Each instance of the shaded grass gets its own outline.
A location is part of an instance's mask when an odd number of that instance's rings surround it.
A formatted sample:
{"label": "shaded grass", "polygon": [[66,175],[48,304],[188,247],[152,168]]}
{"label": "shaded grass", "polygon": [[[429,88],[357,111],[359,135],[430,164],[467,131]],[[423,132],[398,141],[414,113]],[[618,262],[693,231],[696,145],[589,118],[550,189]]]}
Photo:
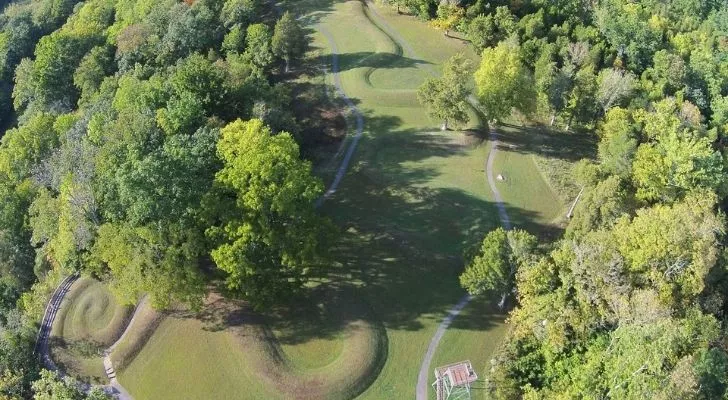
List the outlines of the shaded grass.
{"label": "shaded grass", "polygon": [[51,333],[51,355],[58,365],[68,373],[86,381],[100,382],[106,379],[102,358],[102,353],[104,349],[114,343],[122,334],[131,314],[131,308],[117,303],[112,294],[105,285],[91,278],[84,277],[75,282],[63,302],[54,322]]}
{"label": "shaded grass", "polygon": [[[291,4],[309,27],[323,26],[334,35],[339,49],[344,89],[365,115],[365,131],[348,173],[337,193],[322,208],[342,230],[332,250],[332,271],[316,280],[318,285],[336,293],[336,309],[313,296],[298,308],[273,313],[262,319],[249,315],[211,327],[202,317],[171,316],[165,319],[133,362],[120,375],[122,383],[140,398],[234,398],[245,392],[245,398],[352,398],[361,392],[361,399],[413,399],[419,366],[432,335],[448,309],[463,295],[457,278],[463,267],[462,250],[480,241],[485,233],[499,225],[496,209],[485,178],[485,164],[490,146],[483,141],[476,116],[464,132],[435,132],[439,122],[428,120],[413,90],[448,58],[464,48],[460,41],[448,39],[416,20],[383,15],[412,43],[419,55],[411,54],[370,21],[360,1],[303,0]],[[474,304],[472,323],[467,329],[452,329],[444,340],[485,360],[491,350],[482,343],[498,343],[502,336],[502,318],[483,313]],[[507,208],[512,218],[540,230],[549,219],[549,196],[531,203],[528,196],[513,196]],[[533,164],[507,158],[502,161],[504,168],[520,169],[525,186],[542,179]],[[326,55],[329,46],[324,37],[314,33],[313,49]],[[443,360],[460,354],[443,354]],[[379,90],[385,85],[395,90]]]}
{"label": "shaded grass", "polygon": [[574,200],[581,188],[577,184],[573,175],[573,167],[580,159],[596,159],[597,138],[593,134],[585,133],[570,133],[554,131],[542,126],[521,126],[505,124],[498,129],[502,134],[502,140],[512,152],[531,156],[547,182],[563,204],[567,205]]}
{"label": "shaded grass", "polygon": [[[183,397],[187,399],[228,398],[294,398],[298,399],[351,398],[367,387],[386,356],[386,335],[377,325],[366,321],[366,311],[351,308],[356,301],[339,301],[337,293],[327,292],[320,302],[312,301],[309,305],[324,312],[316,317],[316,312],[294,308],[277,311],[280,313],[264,322],[259,316],[249,313],[241,303],[211,296],[201,314],[177,311],[164,318],[144,348],[126,369],[120,373],[120,381],[132,392],[143,398],[170,399]],[[295,333],[298,328],[315,329],[320,340],[301,340],[307,333]],[[312,362],[311,355],[322,348],[321,341],[333,346],[324,357],[317,355]],[[335,333],[329,336],[319,336],[330,331],[331,325],[336,325]],[[350,309],[341,310],[339,304]]]}

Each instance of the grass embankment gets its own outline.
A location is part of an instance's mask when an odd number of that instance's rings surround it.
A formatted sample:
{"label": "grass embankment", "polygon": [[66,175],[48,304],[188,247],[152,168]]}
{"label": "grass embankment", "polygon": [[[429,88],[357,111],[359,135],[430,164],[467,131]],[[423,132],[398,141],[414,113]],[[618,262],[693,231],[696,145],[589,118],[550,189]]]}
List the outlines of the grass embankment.
{"label": "grass embankment", "polygon": [[133,394],[141,398],[172,399],[183,397],[190,399],[219,398],[317,399],[324,398],[350,398],[362,391],[376,374],[386,356],[386,337],[379,326],[367,320],[366,311],[361,308],[343,310],[335,304],[351,307],[355,302],[340,299],[336,293],[327,293],[299,308],[283,310],[265,319],[250,313],[242,304],[215,296],[210,297],[201,313],[178,311],[171,313],[163,319],[141,351],[119,375],[120,382]]}
{"label": "grass embankment", "polygon": [[[419,21],[380,9],[381,17],[411,42],[413,51],[388,35],[360,1],[303,0],[291,4],[309,29],[329,31],[338,45],[341,79],[345,90],[365,116],[365,131],[348,173],[336,194],[322,208],[342,230],[332,252],[333,271],[320,279],[329,292],[306,303],[307,310],[287,310],[260,319],[240,311],[226,310],[227,317],[209,319],[175,314],[164,319],[139,354],[120,375],[121,382],[138,398],[351,398],[360,393],[363,399],[413,398],[419,365],[431,338],[446,311],[464,294],[456,279],[463,267],[462,250],[481,240],[484,233],[500,225],[484,173],[489,147],[475,117],[465,131],[438,132],[439,121],[429,121],[416,99],[415,88],[448,58],[459,51],[468,51],[463,42],[447,38]],[[503,336],[502,315],[481,312],[488,300],[472,305],[472,323],[460,328],[458,319],[442,343],[456,344],[461,353],[438,353],[438,362],[452,362],[454,357],[467,358],[482,364]],[[551,191],[533,190],[544,184],[534,163],[514,162],[507,157],[501,164],[505,174],[516,176],[510,169],[518,169],[526,194],[509,198],[508,211],[517,222],[534,220],[530,226],[538,228],[549,220],[556,199]],[[314,33],[314,50],[326,55],[330,46],[324,35]]]}
{"label": "grass embankment", "polygon": [[135,310],[133,319],[127,327],[122,338],[119,339],[110,349],[110,356],[115,370],[120,371],[129,365],[145,345],[164,317],[162,313],[153,308],[147,298],[143,298],[140,302]]}
{"label": "grass embankment", "polygon": [[100,382],[105,381],[106,377],[103,366],[103,351],[121,336],[131,315],[132,308],[118,304],[113,295],[105,285],[91,278],[84,277],[75,282],[63,302],[54,322],[51,333],[51,356],[58,365],[68,373],[85,381]]}

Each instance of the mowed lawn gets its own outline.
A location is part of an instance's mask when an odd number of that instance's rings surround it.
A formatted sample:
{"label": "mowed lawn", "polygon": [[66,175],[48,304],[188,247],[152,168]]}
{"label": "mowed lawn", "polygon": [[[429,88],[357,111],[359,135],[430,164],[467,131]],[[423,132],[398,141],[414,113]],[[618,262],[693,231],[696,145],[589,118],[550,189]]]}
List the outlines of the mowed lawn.
{"label": "mowed lawn", "polygon": [[200,320],[168,318],[162,321],[144,348],[129,366],[118,375],[119,380],[132,395],[139,400],[148,399],[168,399],[247,398],[253,399],[280,398],[253,377],[251,369],[245,365],[245,349],[235,342],[233,336],[224,331],[213,331],[205,328]]}
{"label": "mowed lawn", "polygon": [[[322,206],[322,212],[331,217],[342,232],[332,250],[333,269],[317,283],[341,294],[339,301],[367,308],[361,315],[336,315],[342,322],[336,325],[313,319],[298,336],[272,326],[270,342],[280,342],[280,353],[260,351],[242,345],[225,330],[210,330],[194,319],[165,319],[138,356],[119,378],[136,398],[292,398],[263,380],[251,360],[275,366],[277,356],[285,358],[285,364],[302,374],[319,372],[334,365],[351,373],[370,374],[356,382],[365,385],[348,391],[337,389],[323,398],[404,399],[414,398],[419,367],[432,335],[449,308],[464,294],[456,279],[463,268],[463,250],[478,243],[486,232],[500,225],[486,179],[484,166],[490,149],[475,113],[463,131],[438,132],[439,121],[430,120],[416,100],[415,90],[424,79],[439,71],[442,62],[459,51],[470,52],[462,41],[448,38],[412,17],[400,17],[387,10],[377,9],[385,21],[413,45],[403,46],[370,20],[371,16],[360,1],[309,0],[290,3],[312,33],[313,45],[320,54],[329,55],[330,46],[321,29],[332,35],[338,47],[343,88],[364,114],[366,130],[339,190]],[[484,299],[467,308],[442,341],[448,350],[437,354],[435,362],[447,363],[468,357],[482,366],[504,335],[503,316],[486,308]],[[561,204],[544,183],[534,163],[506,156],[498,164],[505,174],[513,177],[513,195],[505,194],[509,213],[523,217],[515,221],[537,230],[550,221]],[[346,323],[360,318],[383,329],[381,334],[367,336],[367,340],[347,340],[353,327]],[[368,361],[351,348],[376,348],[381,365],[375,362],[371,368],[357,368],[357,364]],[[321,379],[343,379],[337,374],[324,374]]]}

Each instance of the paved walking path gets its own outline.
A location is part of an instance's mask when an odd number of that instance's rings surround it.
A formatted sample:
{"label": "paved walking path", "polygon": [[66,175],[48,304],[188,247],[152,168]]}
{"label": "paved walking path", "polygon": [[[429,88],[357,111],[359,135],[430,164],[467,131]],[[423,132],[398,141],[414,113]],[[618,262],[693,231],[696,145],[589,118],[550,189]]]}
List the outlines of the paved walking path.
{"label": "paved walking path", "polygon": [[[454,319],[473,298],[469,295],[464,295],[455,306],[451,308],[431,339],[419,370],[416,391],[416,400],[428,400],[429,375],[434,354],[444,334]],[[506,230],[510,230],[512,226],[506,208],[496,184],[492,169],[495,157],[498,151],[499,144],[495,130],[491,128],[490,135],[492,147],[486,162],[486,176],[490,188],[493,193],[501,224]],[[410,56],[418,59],[422,59],[404,37],[399,34],[396,29],[387,23],[370,1],[365,1],[372,18],[376,19],[376,24],[380,26],[390,38],[410,54]],[[474,108],[478,109],[478,101],[471,95],[467,100]],[[437,71],[430,65],[424,65],[430,74],[437,76]]]}
{"label": "paved walking path", "polygon": [[339,54],[337,45],[332,34],[325,28],[319,25],[316,29],[325,37],[329,44],[331,50],[332,60],[332,72],[334,80],[334,85],[338,93],[343,99],[355,117],[356,121],[356,132],[348,146],[344,157],[331,184],[323,196],[322,195],[317,201],[315,206],[320,207],[329,197],[335,193],[337,189],[348,169],[350,163],[359,141],[363,133],[364,119],[363,115],[350,98],[346,95],[341,82],[339,67]]}
{"label": "paved walking path", "polygon": [[[461,311],[473,298],[469,295],[465,295],[460,300],[449,312],[436,331],[430,343],[420,368],[416,390],[416,400],[427,400],[432,359],[442,337],[454,319]],[[505,230],[513,229],[500,193],[497,187],[493,171],[493,163],[498,150],[499,143],[497,139],[497,134],[493,128],[490,132],[491,148],[486,163],[486,175],[489,186],[493,193],[501,224]]]}
{"label": "paved walking path", "polygon": [[52,328],[54,320],[59,310],[63,300],[73,284],[79,277],[78,272],[63,279],[52,295],[45,310],[37,338],[34,351],[39,357],[43,365],[48,369],[54,371],[59,371],[49,354],[49,348],[48,341]]}

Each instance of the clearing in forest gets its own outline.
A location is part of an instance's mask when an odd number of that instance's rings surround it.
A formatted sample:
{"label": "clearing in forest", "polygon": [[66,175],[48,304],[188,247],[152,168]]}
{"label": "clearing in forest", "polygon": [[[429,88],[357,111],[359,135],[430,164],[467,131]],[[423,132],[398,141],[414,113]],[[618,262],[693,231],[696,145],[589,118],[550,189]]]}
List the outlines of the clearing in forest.
{"label": "clearing in forest", "polygon": [[[294,308],[280,309],[263,316],[251,315],[238,304],[211,294],[201,316],[178,310],[164,317],[143,318],[112,355],[120,381],[137,399],[220,398],[361,398],[365,399],[414,398],[419,366],[433,334],[448,309],[464,294],[457,280],[463,266],[462,251],[481,241],[484,234],[499,225],[498,214],[485,178],[485,161],[491,146],[477,114],[472,112],[470,124],[457,131],[439,132],[439,121],[429,120],[416,98],[416,88],[451,56],[460,51],[476,61],[478,57],[460,40],[447,38],[420,21],[379,7],[374,15],[367,4],[360,1],[298,0],[291,8],[311,32],[319,65],[329,65],[327,80],[332,84],[331,49],[335,43],[342,89],[364,116],[363,133],[339,188],[320,208],[342,230],[332,251],[333,268],[312,286],[306,300]],[[512,180],[503,181],[507,211],[516,224],[531,230],[544,230],[563,212],[563,204],[538,171],[535,158],[526,150],[505,149],[495,165]],[[466,352],[478,371],[483,371],[492,352],[505,333],[504,318],[487,298],[469,304],[443,340]],[[456,361],[460,354],[437,353],[435,362]],[[381,25],[384,21],[412,45],[404,45]],[[319,169],[326,179],[332,179],[333,170]],[[350,117],[348,145],[356,125]]]}

